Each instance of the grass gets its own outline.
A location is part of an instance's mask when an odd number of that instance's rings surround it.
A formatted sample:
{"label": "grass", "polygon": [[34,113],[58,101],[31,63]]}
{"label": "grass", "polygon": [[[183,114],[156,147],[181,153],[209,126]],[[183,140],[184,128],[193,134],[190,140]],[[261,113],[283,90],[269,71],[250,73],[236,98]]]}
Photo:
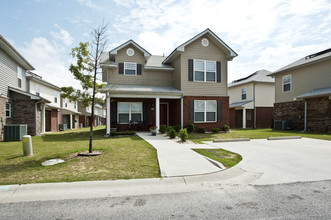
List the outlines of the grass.
{"label": "grass", "polygon": [[[32,137],[33,150],[34,155],[30,157],[23,156],[22,142],[0,142],[0,184],[18,184],[33,183],[56,182],[90,181],[93,180],[106,180],[161,177],[160,176],[156,150],[138,136],[112,137],[106,138],[102,137],[105,133],[104,127],[94,128],[93,150],[103,151],[102,155],[95,157],[75,157],[77,152],[88,150],[89,136],[89,128],[85,128],[81,129],[50,134],[40,137]],[[41,166],[41,163],[49,159],[55,158],[63,159],[67,162],[61,164],[45,167]]]}
{"label": "grass", "polygon": [[295,131],[275,131],[271,129],[232,129],[231,132],[227,133],[220,133],[216,134],[212,133],[203,133],[205,134],[197,133],[190,133],[188,139],[194,142],[198,143],[202,143],[202,141],[211,141],[214,139],[223,139],[240,138],[263,139],[265,139],[269,137],[290,136],[300,136],[308,138],[312,138],[326,140],[331,140],[331,134],[329,133],[315,133]]}
{"label": "grass", "polygon": [[195,151],[200,154],[222,163],[225,167],[229,168],[237,164],[242,160],[242,156],[238,154],[222,149],[192,149]]}

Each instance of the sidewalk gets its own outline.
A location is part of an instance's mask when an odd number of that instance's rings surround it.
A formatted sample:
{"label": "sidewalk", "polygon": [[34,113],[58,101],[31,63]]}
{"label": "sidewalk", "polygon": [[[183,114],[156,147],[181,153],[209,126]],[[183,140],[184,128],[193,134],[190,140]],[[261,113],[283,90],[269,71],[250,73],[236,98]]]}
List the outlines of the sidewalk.
{"label": "sidewalk", "polygon": [[142,138],[154,147],[157,151],[157,155],[160,168],[161,176],[164,177],[174,177],[179,176],[198,175],[211,173],[220,171],[224,169],[223,165],[219,163],[212,162],[208,159],[192,150],[190,148],[206,148],[207,145],[209,149],[210,148],[215,148],[209,145],[199,144],[180,144],[162,135],[153,136],[149,133],[140,132],[136,134]]}

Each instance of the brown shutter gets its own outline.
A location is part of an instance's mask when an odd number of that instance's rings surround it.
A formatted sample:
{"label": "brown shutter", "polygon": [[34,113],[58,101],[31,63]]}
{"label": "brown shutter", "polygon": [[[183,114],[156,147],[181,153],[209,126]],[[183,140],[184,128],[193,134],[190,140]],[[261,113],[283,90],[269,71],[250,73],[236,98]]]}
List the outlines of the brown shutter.
{"label": "brown shutter", "polygon": [[189,100],[189,120],[193,122],[194,120],[194,100]]}
{"label": "brown shutter", "polygon": [[148,119],[148,102],[143,102],[143,122],[147,123]]}
{"label": "brown shutter", "polygon": [[111,102],[111,120],[112,124],[117,124],[117,103],[115,102]]}
{"label": "brown shutter", "polygon": [[189,81],[193,81],[193,59],[189,59],[188,62],[188,79]]}
{"label": "brown shutter", "polygon": [[221,100],[217,100],[217,121],[220,121],[218,122],[222,121],[222,101]]}
{"label": "brown shutter", "polygon": [[142,75],[142,65],[141,64],[137,64],[137,75]]}
{"label": "brown shutter", "polygon": [[216,63],[217,67],[216,65],[217,78],[217,82],[221,82],[221,63],[222,62],[218,61]]}
{"label": "brown shutter", "polygon": [[124,63],[118,63],[118,73],[120,74],[124,74]]}

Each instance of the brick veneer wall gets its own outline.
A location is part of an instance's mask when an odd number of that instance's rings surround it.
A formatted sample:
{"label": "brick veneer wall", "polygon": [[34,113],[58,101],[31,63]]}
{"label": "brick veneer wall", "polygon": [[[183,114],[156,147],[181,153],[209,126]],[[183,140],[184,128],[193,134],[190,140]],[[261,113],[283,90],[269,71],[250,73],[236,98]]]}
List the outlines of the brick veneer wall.
{"label": "brick veneer wall", "polygon": [[[259,128],[271,128],[271,124],[274,114],[274,108],[272,107],[256,107],[256,127]],[[254,110],[253,113],[254,115]]]}
{"label": "brick veneer wall", "polygon": [[279,103],[275,103],[274,106],[274,120],[290,120],[292,123],[292,128],[295,130],[303,130],[304,128],[304,101],[300,100],[295,101]]}
{"label": "brick veneer wall", "polygon": [[319,98],[307,99],[307,130],[310,131],[327,132],[331,132],[331,100],[327,97],[323,97]]}
{"label": "brick veneer wall", "polygon": [[201,96],[184,96],[183,101],[183,111],[184,109],[183,115],[184,121],[183,119],[184,124],[184,128],[189,122],[189,100],[221,100],[222,102],[222,121],[218,122],[198,123],[194,123],[195,129],[196,132],[199,127],[204,127],[207,131],[211,131],[214,128],[218,128],[222,129],[223,125],[225,124],[229,125],[230,120],[229,117],[229,97],[221,97]]}

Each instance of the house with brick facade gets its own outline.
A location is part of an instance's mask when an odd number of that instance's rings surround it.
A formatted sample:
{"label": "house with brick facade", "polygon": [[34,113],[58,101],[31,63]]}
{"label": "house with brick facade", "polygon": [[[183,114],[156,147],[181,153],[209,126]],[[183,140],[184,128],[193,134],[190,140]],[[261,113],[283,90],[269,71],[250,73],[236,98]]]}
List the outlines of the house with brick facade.
{"label": "house with brick facade", "polygon": [[42,77],[30,71],[26,72],[27,92],[38,96],[50,101],[50,102],[42,106],[41,113],[41,133],[48,132],[54,132],[58,131],[58,127],[61,121],[61,109],[60,98],[61,88],[42,79]]}
{"label": "house with brick facade", "polygon": [[[59,125],[66,125],[64,126],[68,129],[75,129],[79,128],[79,115],[81,115],[81,114],[78,110],[78,102],[76,101],[70,100],[67,98],[61,98],[61,119],[61,124]],[[61,128],[63,127],[61,126],[60,126]]]}
{"label": "house with brick facade", "polygon": [[194,123],[196,129],[203,126],[207,130],[214,128],[221,128],[225,124],[229,124],[229,101],[227,85],[227,63],[238,55],[233,50],[209,29],[202,32],[175,48],[169,56],[154,56],[132,40],[126,42],[108,52],[104,52],[101,57],[102,79],[105,85],[101,91],[106,94],[107,114],[107,134],[111,133],[109,128],[117,128],[117,130],[148,130],[149,125],[154,125],[159,128],[160,124],[185,126],[190,122]]}
{"label": "house with brick facade", "polygon": [[45,98],[29,92],[27,85],[27,71],[34,70],[34,68],[11,44],[0,34],[0,124],[1,136],[2,138],[3,128],[6,124],[27,124],[27,133],[31,135],[39,135],[42,131],[42,125],[41,121],[42,117],[42,110],[46,104],[52,103],[51,101]]}
{"label": "house with brick facade", "polygon": [[256,72],[248,76],[234,81],[228,84],[228,93],[230,101],[230,128],[268,128],[272,127],[273,112],[273,108],[275,97],[275,81],[272,77],[268,76],[271,72],[263,69]]}
{"label": "house with brick facade", "polygon": [[331,131],[331,48],[304,57],[274,72],[269,75],[275,78],[275,93],[274,116],[274,121],[290,121],[288,128],[298,130],[310,131],[329,132]]}
{"label": "house with brick facade", "polygon": [[[82,126],[85,127],[89,127],[91,124],[91,116],[92,110],[91,105],[90,105],[86,107],[80,102],[78,102],[78,110],[81,114],[79,117],[79,123],[82,123]],[[102,105],[96,104],[95,107],[94,112],[95,116],[93,122],[93,126],[97,126],[104,125],[105,123],[106,114],[105,111],[104,107]]]}

